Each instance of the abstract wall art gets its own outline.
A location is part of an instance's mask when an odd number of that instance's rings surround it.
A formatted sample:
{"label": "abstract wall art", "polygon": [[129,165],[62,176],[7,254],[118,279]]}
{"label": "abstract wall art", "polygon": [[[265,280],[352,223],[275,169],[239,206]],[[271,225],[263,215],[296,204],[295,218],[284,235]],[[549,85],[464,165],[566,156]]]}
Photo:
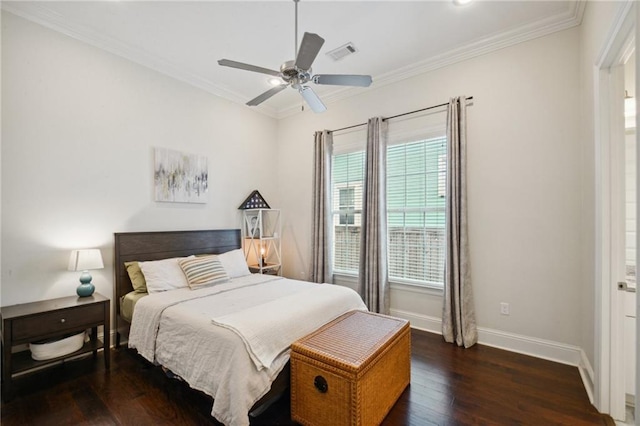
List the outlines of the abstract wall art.
{"label": "abstract wall art", "polygon": [[166,202],[193,203],[206,203],[208,186],[208,162],[207,157],[190,154],[164,148],[154,148],[154,181],[155,201]]}

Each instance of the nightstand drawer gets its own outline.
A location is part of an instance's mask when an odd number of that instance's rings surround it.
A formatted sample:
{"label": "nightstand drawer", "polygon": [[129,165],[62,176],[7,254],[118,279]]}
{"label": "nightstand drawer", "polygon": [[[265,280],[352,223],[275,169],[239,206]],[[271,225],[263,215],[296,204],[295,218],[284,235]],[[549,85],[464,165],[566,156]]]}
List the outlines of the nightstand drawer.
{"label": "nightstand drawer", "polygon": [[87,327],[88,324],[103,322],[105,317],[104,304],[98,304],[94,305],[84,306],[68,309],[39,314],[27,317],[15,319],[12,328],[14,341],[28,340],[54,333],[58,334],[67,330],[77,329],[79,327]]}

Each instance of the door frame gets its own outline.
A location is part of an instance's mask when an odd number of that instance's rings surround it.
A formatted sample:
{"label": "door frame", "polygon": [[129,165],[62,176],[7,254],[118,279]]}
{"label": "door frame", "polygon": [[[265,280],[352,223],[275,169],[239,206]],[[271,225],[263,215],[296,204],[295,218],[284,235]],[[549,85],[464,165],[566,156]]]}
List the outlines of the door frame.
{"label": "door frame", "polygon": [[[640,14],[640,7],[637,12],[633,2],[627,2],[621,8],[595,65],[594,91],[595,123],[595,211],[596,227],[595,250],[596,254],[595,271],[595,333],[594,404],[600,412],[608,413],[616,420],[625,420],[625,389],[623,341],[623,295],[614,285],[617,279],[616,265],[612,264],[613,256],[623,255],[616,250],[619,234],[611,231],[620,225],[620,212],[615,207],[623,194],[612,190],[620,183],[621,173],[617,165],[620,154],[620,143],[616,147],[615,141],[625,140],[623,111],[624,75],[621,67],[633,51],[636,31],[636,14]],[[636,84],[636,98],[639,89]]]}
{"label": "door frame", "polygon": [[[638,100],[640,96],[640,66],[638,56],[636,52],[635,79],[636,119],[636,218],[636,291],[635,296],[636,312],[635,343],[635,371],[636,373],[635,384],[634,418],[637,425],[640,421],[640,354],[638,348],[640,344],[640,304],[640,292],[638,292],[638,265],[640,265],[640,229],[638,229],[638,218],[640,218],[640,180],[638,173],[640,161],[640,135],[638,131],[640,130],[640,119],[638,111]],[[635,40],[640,42],[640,7],[635,6]]]}

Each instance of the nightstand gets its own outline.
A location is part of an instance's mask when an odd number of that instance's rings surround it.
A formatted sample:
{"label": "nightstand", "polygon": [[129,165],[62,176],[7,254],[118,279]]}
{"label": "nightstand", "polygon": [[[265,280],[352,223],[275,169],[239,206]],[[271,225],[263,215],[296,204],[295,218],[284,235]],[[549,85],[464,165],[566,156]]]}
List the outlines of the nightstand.
{"label": "nightstand", "polygon": [[[5,401],[12,397],[12,379],[15,374],[24,372],[56,363],[68,358],[91,352],[96,358],[98,349],[103,349],[104,355],[105,369],[109,369],[110,354],[110,299],[96,292],[92,296],[86,297],[73,296],[10,306],[0,308],[0,315],[2,319],[2,349],[3,353],[2,376],[2,396]],[[90,341],[85,343],[81,349],[67,355],[43,361],[36,361],[32,359],[29,350],[12,353],[12,347],[22,345],[41,340],[62,337],[69,334],[82,332],[88,328],[92,329]],[[98,326],[103,326],[104,332],[104,337],[102,342],[97,337]]]}

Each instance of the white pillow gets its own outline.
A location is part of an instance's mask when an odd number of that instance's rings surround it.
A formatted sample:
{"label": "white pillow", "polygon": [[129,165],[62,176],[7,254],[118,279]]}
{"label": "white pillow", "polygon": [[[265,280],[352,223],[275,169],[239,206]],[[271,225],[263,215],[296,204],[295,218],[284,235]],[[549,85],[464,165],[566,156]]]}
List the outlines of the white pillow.
{"label": "white pillow", "polygon": [[[140,268],[145,278],[148,293],[153,293],[180,288],[188,287],[188,281],[177,260],[184,258],[170,258],[156,261],[147,261],[139,262]],[[192,255],[187,258],[192,258]]]}
{"label": "white pillow", "polygon": [[227,274],[230,278],[234,278],[243,276],[250,275],[250,271],[249,270],[245,259],[243,249],[237,249],[221,254],[217,255],[225,270]]}

